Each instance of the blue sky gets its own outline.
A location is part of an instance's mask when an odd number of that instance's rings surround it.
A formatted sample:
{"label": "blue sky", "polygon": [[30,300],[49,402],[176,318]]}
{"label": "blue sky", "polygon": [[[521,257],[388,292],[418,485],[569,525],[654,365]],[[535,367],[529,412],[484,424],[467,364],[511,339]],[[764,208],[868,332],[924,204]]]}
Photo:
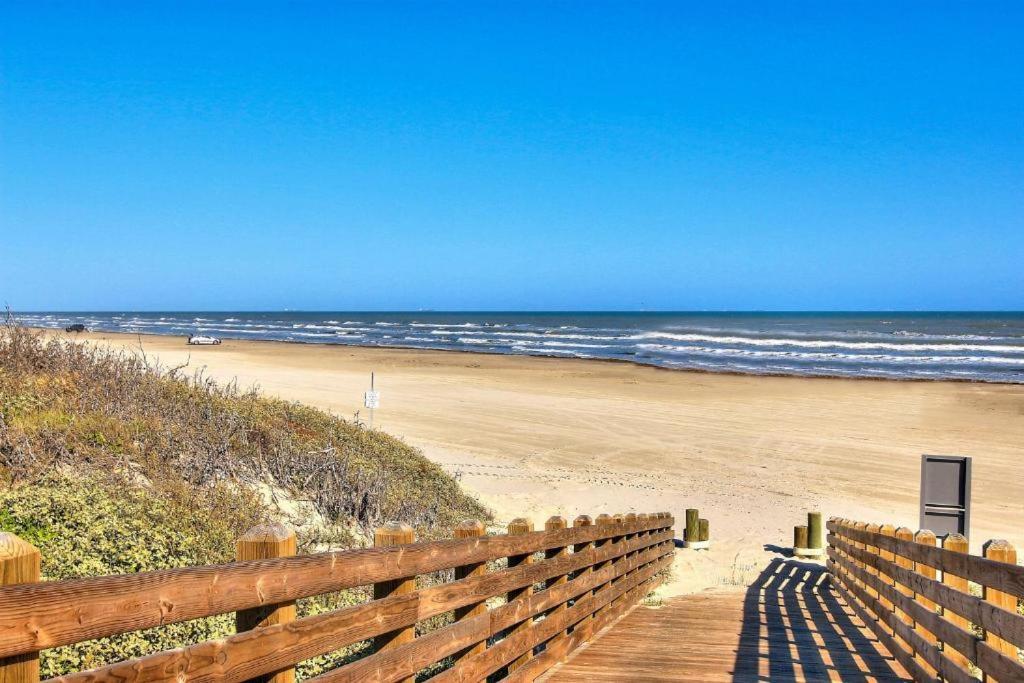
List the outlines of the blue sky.
{"label": "blue sky", "polygon": [[0,2],[0,298],[17,310],[48,309],[791,309],[1022,309],[1024,303],[1024,3],[728,3],[56,3]]}

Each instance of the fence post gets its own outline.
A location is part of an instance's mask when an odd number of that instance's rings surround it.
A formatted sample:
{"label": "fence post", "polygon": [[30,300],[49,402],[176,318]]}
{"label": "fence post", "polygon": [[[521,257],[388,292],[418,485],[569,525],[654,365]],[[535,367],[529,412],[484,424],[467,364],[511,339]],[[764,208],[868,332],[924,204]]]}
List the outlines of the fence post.
{"label": "fence post", "polygon": [[[866,523],[860,522],[853,522],[852,527],[854,530],[861,531],[866,531],[867,527]],[[866,571],[867,571],[866,563],[851,557],[850,558],[857,567]],[[853,547],[860,550],[867,551],[867,547],[864,543],[857,541],[852,542]],[[858,585],[866,588],[866,584],[862,580],[851,577],[851,580],[855,582]]]}
{"label": "fence post", "polygon": [[703,543],[709,543],[710,539],[710,531],[709,520],[702,518],[698,520],[698,542]]}
{"label": "fence post", "polygon": [[[637,519],[637,515],[634,513],[627,513],[624,517],[624,523],[628,525],[632,525],[636,523]],[[623,541],[628,542],[637,537],[639,533],[630,533],[625,535]],[[625,561],[629,561],[638,554],[637,550],[629,553],[625,557]],[[632,572],[633,571],[624,572],[624,576]]]}
{"label": "fence post", "polygon": [[[584,640],[589,640],[590,635],[587,631],[592,627],[592,616],[589,614],[583,618],[573,627],[573,631],[579,631],[585,634]],[[574,520],[573,527],[576,528],[593,526],[593,520],[587,515],[580,515]],[[573,544],[573,553],[576,554],[587,551],[595,546],[593,542]],[[574,578],[576,578],[593,572],[593,565],[589,565],[576,572]],[[593,590],[589,590],[579,595],[576,601],[581,601],[593,594]]]}
{"label": "fence post", "polygon": [[[508,524],[507,531],[508,535],[523,535],[534,531],[533,521],[523,518],[517,518]],[[509,556],[508,561],[508,567],[512,568],[533,563],[533,554],[528,554]],[[532,648],[508,665],[508,672],[510,673],[528,663],[533,657]],[[533,585],[507,592],[507,602],[532,595]],[[507,632],[508,637],[530,628],[533,620],[530,618],[511,627]]]}
{"label": "fence post", "polygon": [[[616,574],[611,583],[613,585],[623,580],[625,573],[625,569],[626,555],[621,555],[613,561],[613,566],[617,567],[615,574]],[[614,526],[621,527],[625,525],[625,515],[622,513],[616,513],[613,517]],[[624,542],[626,537],[625,534],[621,532],[613,537],[613,545],[618,546]],[[607,606],[609,608],[618,603],[624,596],[620,596],[612,600]]]}
{"label": "fence post", "polygon": [[794,551],[799,548],[802,549],[808,548],[808,526],[800,525],[794,527],[794,538],[793,543]]}
{"label": "fence post", "polygon": [[[556,531],[565,530],[568,525],[566,518],[559,516],[552,516],[545,523],[545,531]],[[545,550],[545,559],[554,559],[568,557],[569,546],[553,548]],[[562,574],[545,580],[545,588],[549,589],[567,583],[569,579],[568,574]],[[546,618],[552,618],[567,610],[567,600],[549,610]],[[562,639],[568,635],[568,629],[549,641],[548,648],[557,640]]]}
{"label": "fence post", "polygon": [[[596,526],[603,527],[611,527],[615,523],[613,517],[605,513],[601,513],[596,519]],[[594,545],[598,549],[607,548],[613,541],[612,537],[597,540]],[[596,596],[608,589],[611,585],[611,579],[596,587],[593,592]],[[612,565],[613,560],[606,560],[599,563],[594,566],[595,571],[604,569]],[[595,618],[608,608],[606,606],[594,611]],[[601,533],[610,533],[610,528],[606,528]]]}
{"label": "fence post", "polygon": [[[392,521],[375,530],[374,539],[374,547],[386,547],[409,544],[415,542],[415,533],[410,525]],[[373,584],[373,596],[375,600],[386,598],[391,596],[408,594],[415,591],[415,575]],[[415,624],[374,637],[374,650],[379,651],[392,649],[413,641],[415,637]],[[415,675],[399,679],[403,683],[414,683]]]}
{"label": "fence post", "polygon": [[[659,527],[659,531],[667,531],[672,530],[672,520],[674,519],[672,513],[668,512],[661,512],[657,513],[657,518],[664,520],[663,526]],[[675,540],[670,538],[661,544],[666,548],[674,548]]]}
{"label": "fence post", "polygon": [[[865,526],[865,531],[869,533],[880,533],[880,526],[877,524],[870,523]],[[868,554],[879,555],[879,551],[876,546],[866,543],[865,550]],[[867,593],[873,598],[877,600],[879,597],[877,590],[866,586]],[[880,574],[879,570],[873,567],[865,565],[865,570],[870,574],[877,576]],[[882,620],[873,615],[876,621],[882,621],[881,625],[884,630],[888,628]]]}
{"label": "fence post", "polygon": [[[904,526],[895,529],[895,537],[902,542],[908,544],[914,542],[914,534],[912,530]],[[895,562],[899,567],[912,571],[914,570],[915,562],[901,555],[896,555]],[[914,593],[912,590],[900,582],[896,581],[895,586],[900,593],[913,600]],[[897,608],[896,613],[898,618],[912,627],[914,626],[914,620],[903,610]]]}
{"label": "fence post", "polygon": [[[943,542],[943,548],[953,552],[968,553],[968,539],[960,534],[955,533],[947,535]],[[956,576],[947,572],[943,571],[942,582],[950,587],[965,593],[969,592],[968,582],[966,578]],[[969,621],[950,609],[944,609],[946,619],[966,631],[970,632]],[[948,651],[948,657],[955,663],[965,668],[969,668],[968,660],[965,655],[949,647],[947,642],[944,647],[944,651]]]}
{"label": "fence post", "polygon": [[[241,561],[268,559],[292,556],[297,553],[296,534],[279,522],[254,527],[239,538],[236,544],[236,560]],[[262,627],[287,623],[296,620],[296,608],[295,601],[285,603],[266,605],[236,612],[236,631],[243,632]],[[274,673],[262,675],[248,680],[261,683],[293,683],[295,679],[295,668],[291,667]]]}
{"label": "fence post", "polygon": [[[477,538],[485,535],[485,526],[480,520],[465,520],[454,529],[454,538],[459,539]],[[486,601],[480,601],[454,609],[454,620],[459,621],[467,620],[487,612]],[[480,562],[454,568],[454,576],[456,580],[483,575],[486,571],[487,566],[485,562]],[[464,659],[483,652],[486,648],[486,641],[482,641],[457,653],[454,658],[456,663]]]}
{"label": "fence post", "polygon": [[[932,547],[936,545],[936,536],[931,530],[919,530],[913,537],[916,543]],[[935,581],[937,573],[935,568],[920,562],[914,562],[915,571],[925,577]],[[914,628],[928,643],[937,644],[938,640],[934,635],[919,623]],[[915,595],[913,599],[930,612],[936,612],[936,604],[931,600],[921,595]],[[930,673],[935,672],[933,668],[918,654],[915,659]]]}
{"label": "fence post", "polygon": [[[37,548],[12,533],[0,532],[0,586],[39,582],[40,578],[41,555]],[[38,652],[31,652],[0,659],[0,680],[4,683],[36,683],[40,680]]]}
{"label": "fence post", "polygon": [[[895,538],[895,527],[891,524],[882,524],[879,529],[880,534],[888,537]],[[880,593],[879,596],[879,601],[882,607],[891,613],[894,612],[894,604],[890,600]],[[878,553],[881,559],[895,563],[895,554],[891,551],[879,548]],[[883,584],[893,586],[895,583],[894,579],[885,571],[878,571],[879,578]],[[894,629],[888,625],[888,620],[881,620],[883,628],[891,635],[895,633]]]}
{"label": "fence post", "polygon": [[[983,556],[989,559],[1014,565],[1017,565],[1017,552],[1013,545],[1004,540],[990,540],[983,547]],[[1017,597],[985,586],[984,595],[985,600],[1011,612],[1017,612]],[[1012,659],[1017,656],[1017,649],[1015,645],[986,631],[985,640],[995,649]]]}

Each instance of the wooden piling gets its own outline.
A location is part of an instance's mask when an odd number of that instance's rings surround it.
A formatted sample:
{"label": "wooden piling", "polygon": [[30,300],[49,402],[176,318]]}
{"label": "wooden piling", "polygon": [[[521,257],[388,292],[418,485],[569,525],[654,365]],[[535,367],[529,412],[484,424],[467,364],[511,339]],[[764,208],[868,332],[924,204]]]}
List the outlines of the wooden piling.
{"label": "wooden piling", "polygon": [[[41,554],[37,548],[12,533],[0,532],[0,586],[6,586],[27,583],[35,583],[40,581]],[[40,680],[38,652],[31,652],[0,659],[0,683],[36,683]]]}
{"label": "wooden piling", "polygon": [[[466,520],[458,525],[454,530],[453,535],[455,539],[463,539],[481,537],[485,536],[485,526],[480,520]],[[479,601],[455,609],[454,614],[455,621],[464,621],[485,613],[487,610],[486,601]],[[454,570],[454,576],[456,580],[483,575],[487,569],[486,562],[481,562],[457,567]],[[482,641],[457,653],[454,658],[456,664],[462,660],[480,653],[486,649],[486,641]]]}
{"label": "wooden piling", "polygon": [[[281,523],[272,523],[252,528],[236,541],[236,559],[240,561],[268,559],[291,556],[297,553],[296,534]],[[258,628],[293,622],[297,617],[295,601],[284,603],[268,605],[236,612],[236,629],[239,633]],[[295,668],[291,667],[272,674],[263,675],[248,680],[262,683],[295,683]]]}
{"label": "wooden piling", "polygon": [[698,520],[698,541],[702,543],[707,543],[710,539],[710,534],[709,521],[702,518]]}
{"label": "wooden piling", "polygon": [[684,540],[695,542],[699,540],[699,509],[686,509],[685,514],[685,523]]}
{"label": "wooden piling", "polygon": [[[952,552],[967,553],[969,548],[968,539],[960,534],[950,534],[944,539],[942,547]],[[951,588],[967,593],[969,593],[968,580],[945,571],[943,573],[942,582]],[[969,621],[952,610],[947,610],[944,615],[946,619],[952,622],[960,628],[966,631],[970,631]],[[968,659],[964,654],[949,647],[947,643],[945,648],[948,652],[948,657],[955,663],[965,668],[969,668]]]}
{"label": "wooden piling", "polygon": [[799,525],[794,527],[794,536],[793,545],[794,551],[797,549],[804,549],[808,547],[808,527],[805,525]]}
{"label": "wooden piling", "polygon": [[[411,526],[397,522],[389,522],[384,526],[376,529],[374,537],[374,547],[386,547],[409,544],[415,542],[415,533]],[[410,576],[374,584],[374,599],[380,599],[396,595],[401,595],[415,592],[415,576]],[[395,648],[413,641],[415,637],[415,626],[409,626],[377,636],[374,640],[375,651],[381,651]],[[400,679],[403,683],[415,683],[415,676],[407,676]]]}
{"label": "wooden piling", "polygon": [[[991,560],[1016,565],[1017,561],[1017,552],[1013,545],[1005,540],[990,540],[983,547],[983,556]],[[984,590],[984,599],[989,602],[1011,612],[1017,612],[1017,600],[1016,596],[990,588],[986,586]],[[987,631],[984,638],[994,649],[1014,659],[1017,655],[1017,649],[1015,645]]]}
{"label": "wooden piling", "polygon": [[807,517],[807,527],[808,545],[804,547],[814,550],[819,550],[823,549],[824,535],[824,527],[822,521],[822,512],[808,512]]}
{"label": "wooden piling", "polygon": [[[507,531],[508,535],[523,535],[534,531],[533,521],[523,518],[517,518],[508,524]],[[533,564],[533,553],[529,554],[510,556],[508,560],[508,567],[513,568]],[[533,585],[507,592],[507,602],[522,598],[527,598],[533,594]],[[509,664],[507,669],[509,673],[525,665],[534,657],[531,649]],[[508,630],[506,635],[510,637],[531,627],[533,621],[532,617],[515,625]]]}

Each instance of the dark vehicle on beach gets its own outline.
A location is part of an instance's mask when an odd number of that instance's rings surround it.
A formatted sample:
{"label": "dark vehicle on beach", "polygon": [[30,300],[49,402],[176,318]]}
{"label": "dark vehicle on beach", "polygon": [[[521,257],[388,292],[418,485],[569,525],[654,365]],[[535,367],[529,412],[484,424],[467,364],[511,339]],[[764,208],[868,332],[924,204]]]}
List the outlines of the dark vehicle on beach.
{"label": "dark vehicle on beach", "polygon": [[65,331],[69,333],[73,332],[76,333],[87,332],[88,330],[84,324],[73,324],[66,327]]}

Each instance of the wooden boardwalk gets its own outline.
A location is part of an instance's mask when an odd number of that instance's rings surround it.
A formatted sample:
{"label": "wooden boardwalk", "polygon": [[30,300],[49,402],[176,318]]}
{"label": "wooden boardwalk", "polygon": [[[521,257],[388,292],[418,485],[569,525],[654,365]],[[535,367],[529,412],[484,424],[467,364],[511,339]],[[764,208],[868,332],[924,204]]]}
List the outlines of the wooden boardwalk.
{"label": "wooden boardwalk", "polygon": [[774,561],[746,592],[716,592],[673,598],[660,607],[637,607],[541,680],[555,683],[594,681],[783,681],[905,681],[911,679],[829,585],[824,568],[814,564],[782,559]]}

